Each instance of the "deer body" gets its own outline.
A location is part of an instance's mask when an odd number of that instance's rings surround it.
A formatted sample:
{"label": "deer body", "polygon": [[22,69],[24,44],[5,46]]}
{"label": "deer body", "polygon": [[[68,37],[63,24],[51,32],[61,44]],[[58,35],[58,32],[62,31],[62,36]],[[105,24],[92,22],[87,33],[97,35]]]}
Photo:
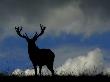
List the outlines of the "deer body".
{"label": "deer body", "polygon": [[30,39],[25,32],[25,35],[23,35],[20,33],[22,29],[22,27],[20,28],[18,27],[17,29],[15,26],[15,29],[17,33],[20,37],[25,38],[28,44],[28,51],[29,57],[32,63],[35,70],[35,75],[37,75],[37,66],[39,66],[39,72],[41,76],[41,72],[42,66],[46,65],[51,72],[53,76],[54,74],[53,65],[55,56],[53,52],[49,49],[41,49],[37,47],[39,46],[36,46],[35,42],[39,36],[41,36],[43,34],[46,27],[42,27],[44,26],[40,24],[41,29],[41,33],[39,34],[37,34],[37,31],[33,38]]}
{"label": "deer body", "polygon": [[44,65],[48,65],[51,61],[52,63],[54,59],[54,55],[51,50],[47,49],[41,49],[35,52],[29,53],[30,60],[32,61],[34,65],[43,66]]}
{"label": "deer body", "polygon": [[41,66],[49,64],[49,63],[54,61],[54,57],[55,57],[53,52],[49,49],[40,49],[37,47],[33,48],[33,47],[28,46],[28,51],[30,59],[33,63],[35,65]]}

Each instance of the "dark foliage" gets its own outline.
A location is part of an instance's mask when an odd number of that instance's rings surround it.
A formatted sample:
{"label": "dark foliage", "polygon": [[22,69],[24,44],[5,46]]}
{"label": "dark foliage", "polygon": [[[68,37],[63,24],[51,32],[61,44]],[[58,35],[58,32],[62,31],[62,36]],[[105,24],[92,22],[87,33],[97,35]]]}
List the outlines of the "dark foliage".
{"label": "dark foliage", "polygon": [[58,80],[62,80],[66,81],[71,80],[75,80],[80,81],[81,79],[81,81],[85,80],[89,80],[93,81],[98,80],[100,81],[105,80],[110,80],[110,77],[106,75],[102,75],[90,76],[83,75],[81,76],[20,76],[22,77],[16,76],[0,76],[0,80],[15,80],[13,81],[18,80],[16,81],[26,80],[30,81],[31,80],[38,80],[43,81],[43,80],[47,81]]}

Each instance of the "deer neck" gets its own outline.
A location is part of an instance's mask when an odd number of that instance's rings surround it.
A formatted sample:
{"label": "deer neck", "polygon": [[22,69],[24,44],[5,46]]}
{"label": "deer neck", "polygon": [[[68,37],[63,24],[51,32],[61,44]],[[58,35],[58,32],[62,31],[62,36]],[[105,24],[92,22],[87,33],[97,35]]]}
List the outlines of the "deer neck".
{"label": "deer neck", "polygon": [[30,45],[29,43],[28,46],[28,51],[29,53],[36,52],[36,50],[39,50],[38,46],[35,45],[37,44]]}

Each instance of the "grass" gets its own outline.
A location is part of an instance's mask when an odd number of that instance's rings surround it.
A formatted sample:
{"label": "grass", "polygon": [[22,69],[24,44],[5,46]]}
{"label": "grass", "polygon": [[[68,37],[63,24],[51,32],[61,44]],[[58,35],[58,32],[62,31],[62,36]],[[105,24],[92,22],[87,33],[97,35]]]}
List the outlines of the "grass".
{"label": "grass", "polygon": [[51,80],[49,81],[54,80],[65,80],[63,81],[68,80],[82,80],[80,81],[85,80],[110,80],[110,77],[106,75],[101,75],[89,76],[85,75],[77,76],[70,76],[72,75],[64,76],[57,76],[59,75],[53,76],[35,76],[37,77],[33,76],[11,76],[5,75],[1,75],[0,78],[0,80],[49,80],[47,81]]}

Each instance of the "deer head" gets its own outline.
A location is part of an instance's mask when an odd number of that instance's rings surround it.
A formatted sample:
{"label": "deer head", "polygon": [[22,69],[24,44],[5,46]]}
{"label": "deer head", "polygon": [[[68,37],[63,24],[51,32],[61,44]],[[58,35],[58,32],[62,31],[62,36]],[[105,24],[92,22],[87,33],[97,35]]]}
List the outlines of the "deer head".
{"label": "deer head", "polygon": [[29,45],[35,44],[35,42],[38,38],[39,37],[43,34],[46,28],[46,27],[40,24],[41,30],[41,31],[38,35],[37,31],[34,36],[35,37],[29,38],[28,35],[26,33],[22,34],[21,33],[21,32],[23,28],[22,26],[20,27],[15,27],[16,33],[21,37],[25,39],[27,40],[25,41],[27,41]]}

